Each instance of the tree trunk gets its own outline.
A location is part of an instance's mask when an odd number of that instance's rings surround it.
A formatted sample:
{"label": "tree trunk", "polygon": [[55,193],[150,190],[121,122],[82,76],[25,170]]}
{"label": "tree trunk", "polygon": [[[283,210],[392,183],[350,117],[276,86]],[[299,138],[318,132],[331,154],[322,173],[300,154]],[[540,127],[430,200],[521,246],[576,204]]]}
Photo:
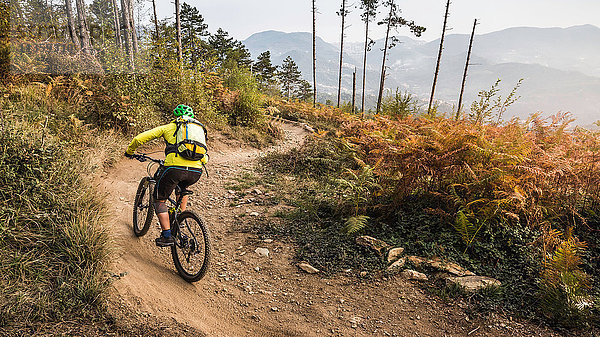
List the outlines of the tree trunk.
{"label": "tree trunk", "polygon": [[460,117],[460,115],[461,109],[463,96],[466,80],[470,59],[475,31],[475,30],[477,23],[477,19],[475,19],[474,22],[468,50],[466,62],[463,76],[460,94],[458,104],[456,116],[457,121]]}
{"label": "tree trunk", "polygon": [[119,11],[116,0],[111,0],[112,2],[114,19],[115,37],[115,42],[118,48],[122,48],[121,31],[119,16]]}
{"label": "tree trunk", "polygon": [[316,13],[315,0],[313,0],[312,3],[313,25],[313,79],[313,108],[316,107],[316,100],[317,92],[316,86],[317,88],[316,79]]}
{"label": "tree trunk", "polygon": [[135,54],[139,53],[138,40],[136,28],[134,18],[134,14],[133,1],[131,0],[126,0],[126,1],[128,5],[128,10],[130,23],[132,40],[133,48]]}
{"label": "tree trunk", "polygon": [[181,31],[180,9],[180,0],[175,0],[176,12],[176,34],[177,44],[178,60],[181,64],[183,57],[182,52]]}
{"label": "tree trunk", "polygon": [[352,99],[352,103],[351,112],[354,113],[355,111],[355,107],[356,89],[356,67],[353,73],[353,74]]}
{"label": "tree trunk", "polygon": [[376,111],[377,115],[380,111],[383,92],[385,80],[385,66],[387,54],[389,34],[391,26],[391,20],[394,6],[390,6],[390,11],[387,24],[385,43],[383,56],[381,73],[380,84],[377,104]]}
{"label": "tree trunk", "polygon": [[58,36],[57,27],[54,20],[53,2],[51,0],[49,5],[48,6],[48,1],[46,0],[46,7],[50,8],[49,9],[49,12],[50,24],[52,28],[52,31],[54,39],[58,39]]}
{"label": "tree trunk", "polygon": [[434,78],[429,103],[428,109],[428,113],[431,113],[432,104],[433,104],[435,90],[438,76],[443,49],[444,38],[447,24],[447,20],[449,12],[450,0],[448,0],[446,5],[446,9],[445,13],[443,26],[438,55],[435,73],[434,74]]}
{"label": "tree trunk", "polygon": [[155,31],[155,35],[157,42],[159,39],[159,28],[157,19],[156,4],[156,0],[152,0],[153,8],[154,19]]}
{"label": "tree trunk", "polygon": [[68,27],[69,35],[71,40],[75,45],[79,45],[79,41],[76,28],[74,21],[72,9],[72,5],[71,0],[65,0],[65,6],[66,10]]}
{"label": "tree trunk", "polygon": [[76,0],[76,4],[78,21],[78,26],[79,30],[81,47],[84,53],[91,54],[92,50],[91,51],[90,38],[88,28],[85,21],[85,5],[83,0]]}
{"label": "tree trunk", "polygon": [[133,49],[132,34],[129,17],[129,8],[126,2],[128,0],[121,0],[122,15],[123,15],[122,19],[125,27],[124,35],[125,41],[126,51],[129,57],[128,56],[130,67],[133,67]]}
{"label": "tree trunk", "polygon": [[365,32],[365,40],[364,51],[363,64],[362,85],[361,107],[362,118],[363,117],[364,119],[365,92],[366,74],[367,59],[368,41],[368,33],[369,19],[369,15],[368,11],[366,15]]}
{"label": "tree trunk", "polygon": [[341,33],[340,54],[339,75],[338,87],[337,104],[338,109],[340,105],[341,95],[342,71],[343,57],[343,49],[344,33],[345,15],[346,17],[345,6],[346,0],[342,0],[342,4],[341,17],[342,17],[341,24]]}

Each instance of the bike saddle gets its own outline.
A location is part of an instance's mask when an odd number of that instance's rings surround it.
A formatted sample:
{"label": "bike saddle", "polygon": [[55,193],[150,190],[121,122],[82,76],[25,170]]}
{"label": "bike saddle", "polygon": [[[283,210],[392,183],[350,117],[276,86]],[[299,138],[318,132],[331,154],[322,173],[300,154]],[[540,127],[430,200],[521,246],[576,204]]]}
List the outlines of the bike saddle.
{"label": "bike saddle", "polygon": [[182,192],[181,190],[181,195],[184,196],[188,195],[192,195],[194,192],[190,190],[183,190]]}

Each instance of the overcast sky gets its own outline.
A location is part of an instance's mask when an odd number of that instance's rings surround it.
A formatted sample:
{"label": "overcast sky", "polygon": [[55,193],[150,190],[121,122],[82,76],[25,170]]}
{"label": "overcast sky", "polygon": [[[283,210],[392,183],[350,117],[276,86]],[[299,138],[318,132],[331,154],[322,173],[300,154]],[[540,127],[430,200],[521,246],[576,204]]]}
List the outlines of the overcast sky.
{"label": "overcast sky", "polygon": [[[453,29],[449,33],[470,33],[474,18],[481,20],[476,33],[481,34],[517,26],[544,27],[565,27],[583,24],[592,24],[600,27],[600,0],[454,0],[451,4],[448,26]],[[269,30],[275,30],[287,32],[312,31],[311,0],[184,0],[190,5],[197,7],[208,25],[210,32],[214,32],[220,27],[227,31],[236,39],[243,40],[254,33]],[[440,37],[446,0],[396,0],[406,18],[428,28],[421,39],[429,41]],[[341,5],[341,0],[315,0],[319,13],[317,17],[317,35],[329,42],[338,42],[340,38],[340,20],[336,13]],[[348,6],[352,12],[347,19],[347,41],[362,41],[364,34],[364,26],[360,18],[360,0],[348,0]],[[157,0],[158,17],[173,17],[174,6],[171,0]],[[384,36],[383,26],[372,29],[372,38],[377,39]],[[408,30],[401,30],[399,35],[409,35]],[[383,17],[381,9],[377,20]]]}

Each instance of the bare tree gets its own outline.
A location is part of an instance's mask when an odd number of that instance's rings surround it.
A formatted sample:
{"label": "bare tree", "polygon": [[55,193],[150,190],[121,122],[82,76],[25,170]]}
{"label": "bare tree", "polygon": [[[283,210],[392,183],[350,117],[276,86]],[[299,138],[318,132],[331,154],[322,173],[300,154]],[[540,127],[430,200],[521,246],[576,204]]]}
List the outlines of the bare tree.
{"label": "bare tree", "polygon": [[66,11],[68,28],[69,34],[71,40],[75,45],[79,45],[79,41],[76,28],[74,21],[72,9],[72,5],[71,0],[65,0],[65,7]]}
{"label": "bare tree", "polygon": [[118,8],[116,0],[111,0],[113,9],[113,13],[114,21],[113,21],[115,32],[115,42],[118,48],[122,47],[121,33],[119,15],[119,8]]}
{"label": "bare tree", "polygon": [[365,39],[364,52],[363,63],[362,84],[361,107],[361,111],[364,117],[365,95],[366,76],[367,58],[367,54],[371,47],[374,42],[368,37],[369,33],[369,23],[371,19],[375,17],[378,0],[362,0],[361,8],[363,9],[362,18],[365,23]]}
{"label": "bare tree", "polygon": [[317,97],[316,88],[317,87],[316,80],[316,13],[315,0],[312,0],[312,4],[313,26],[313,34],[312,38],[313,48],[313,108],[316,107],[316,95]]}
{"label": "bare tree", "polygon": [[77,15],[78,21],[78,26],[80,42],[81,47],[84,53],[91,54],[92,52],[89,33],[87,25],[85,19],[85,5],[83,0],[76,0]]}
{"label": "bare tree", "polygon": [[408,26],[411,32],[418,37],[425,31],[425,28],[417,25],[413,21],[409,21],[400,16],[400,11],[395,2],[395,0],[388,0],[384,3],[390,9],[388,17],[382,21],[377,23],[381,25],[385,24],[387,26],[383,52],[382,66],[379,91],[376,112],[379,113],[380,111],[386,73],[385,72],[385,66],[387,55],[387,51],[395,46],[400,41],[394,36],[390,37],[390,31],[393,27],[394,31],[403,26]]}
{"label": "bare tree", "polygon": [[159,35],[159,28],[157,19],[156,4],[156,0],[152,0],[153,8],[154,20],[155,30],[155,34],[156,40],[158,40],[160,36]]}
{"label": "bare tree", "polygon": [[356,66],[353,73],[353,77],[352,94],[352,101],[351,112],[354,113],[355,111],[355,107],[356,89]]}
{"label": "bare tree", "polygon": [[138,39],[137,34],[134,18],[134,12],[133,1],[131,0],[125,0],[128,6],[129,22],[130,20],[131,33],[133,45],[133,49],[135,54],[139,53]]}
{"label": "bare tree", "polygon": [[125,41],[126,51],[129,57],[130,66],[133,67],[133,44],[132,29],[130,25],[129,14],[129,6],[126,4],[127,0],[121,0],[122,15],[123,15],[122,19],[124,24],[124,30],[125,28],[124,35]]}
{"label": "bare tree", "polygon": [[338,13],[341,17],[341,33],[340,52],[339,75],[338,88],[337,103],[337,107],[341,106],[340,105],[341,95],[342,70],[343,60],[343,51],[345,20],[346,15],[350,12],[345,9],[346,7],[346,0],[342,0],[342,5],[341,9]]}
{"label": "bare tree", "polygon": [[180,0],[175,0],[176,13],[176,37],[177,41],[178,61],[182,63],[183,57],[182,51],[181,32],[181,28],[180,7]]}
{"label": "bare tree", "polygon": [[438,55],[432,88],[428,108],[428,113],[431,113],[432,104],[433,104],[435,90],[438,76],[443,49],[444,39],[447,25],[447,21],[449,13],[450,0],[447,0],[446,8],[445,13],[442,32],[439,49]]}
{"label": "bare tree", "polygon": [[462,104],[463,95],[468,71],[468,67],[470,62],[470,58],[471,54],[473,41],[475,33],[475,29],[477,24],[477,19],[475,19],[474,22],[468,50],[466,62],[463,76],[462,81],[461,89],[459,98],[456,116],[457,121],[460,117],[460,115]]}

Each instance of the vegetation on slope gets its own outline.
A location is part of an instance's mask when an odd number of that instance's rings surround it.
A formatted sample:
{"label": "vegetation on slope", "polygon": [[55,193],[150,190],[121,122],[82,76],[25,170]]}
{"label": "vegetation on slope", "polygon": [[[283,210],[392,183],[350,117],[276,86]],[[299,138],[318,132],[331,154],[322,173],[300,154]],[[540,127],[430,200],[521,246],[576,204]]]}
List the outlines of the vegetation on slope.
{"label": "vegetation on slope", "polygon": [[[598,323],[598,256],[600,249],[595,233],[599,225],[597,212],[600,206],[599,133],[578,128],[570,129],[569,115],[558,115],[548,121],[535,115],[526,121],[497,122],[503,104],[493,109],[478,110],[476,105],[469,116],[459,119],[415,114],[379,116],[364,120],[358,116],[341,113],[329,108],[314,110],[309,105],[279,102],[279,111],[320,126],[321,130],[301,148],[270,156],[264,163],[284,176],[291,175],[299,178],[297,197],[287,201],[299,207],[290,228],[300,227],[295,236],[302,246],[299,258],[307,259],[322,269],[333,272],[357,266],[350,257],[360,252],[357,247],[351,248],[353,235],[366,233],[406,248],[408,253],[446,258],[457,262],[478,274],[492,276],[503,282],[502,292],[486,304],[515,310],[526,316],[542,315],[564,326],[581,326]],[[312,236],[316,232],[321,234],[315,242],[305,243],[307,232]],[[289,228],[278,228],[282,232],[289,232]]]}

